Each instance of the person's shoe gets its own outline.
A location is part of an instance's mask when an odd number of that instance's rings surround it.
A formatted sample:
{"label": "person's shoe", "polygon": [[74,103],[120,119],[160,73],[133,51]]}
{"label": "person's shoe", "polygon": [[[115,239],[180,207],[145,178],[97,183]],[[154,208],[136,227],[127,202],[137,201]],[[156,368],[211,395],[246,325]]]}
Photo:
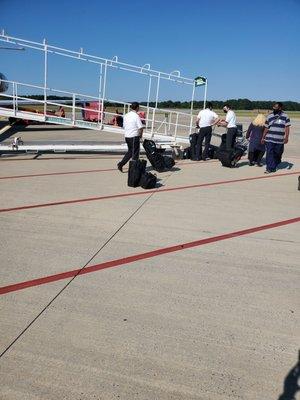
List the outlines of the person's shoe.
{"label": "person's shoe", "polygon": [[263,164],[261,163],[257,163],[256,166],[261,167],[263,167]]}
{"label": "person's shoe", "polygon": [[208,157],[203,157],[202,159],[203,161],[207,161],[211,159]]}
{"label": "person's shoe", "polygon": [[277,171],[273,171],[267,170],[263,173],[268,174],[273,173]]}
{"label": "person's shoe", "polygon": [[254,166],[256,164],[253,162],[249,162],[249,166]]}
{"label": "person's shoe", "polygon": [[120,172],[123,172],[123,169],[121,168],[123,168],[121,164],[119,163],[118,162],[117,167]]}

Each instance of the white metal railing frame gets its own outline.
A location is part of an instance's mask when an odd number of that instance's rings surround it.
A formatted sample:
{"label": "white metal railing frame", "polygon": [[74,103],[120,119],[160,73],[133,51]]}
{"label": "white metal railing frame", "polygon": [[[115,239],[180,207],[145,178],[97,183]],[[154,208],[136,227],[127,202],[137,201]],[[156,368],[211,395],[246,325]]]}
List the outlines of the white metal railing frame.
{"label": "white metal railing frame", "polygon": [[[73,93],[68,91],[51,88],[45,88],[42,86],[7,80],[3,81],[11,85],[13,89],[12,94],[2,93],[2,97],[12,99],[13,106],[13,110],[15,117],[19,109],[19,105],[18,101],[21,100],[29,103],[32,102],[39,104],[44,105],[44,112],[38,115],[44,115],[45,118],[54,115],[47,112],[47,105],[59,107],[63,104],[58,101],[47,99],[40,100],[18,95],[18,87],[24,87],[42,90],[46,89],[46,93],[49,92],[58,93],[68,95],[72,98],[72,105],[64,104],[62,105],[71,111],[72,116],[71,120],[73,125],[78,121],[84,120],[76,118],[76,113],[78,112],[82,113],[83,110],[90,111],[90,108],[76,105],[76,103],[83,103],[87,100],[92,101],[99,101],[99,97],[78,93]],[[185,112],[175,110],[161,109],[154,107],[140,105],[141,110],[145,109],[147,113],[145,118],[146,126],[151,125],[151,134],[153,137],[155,133],[159,133],[160,127],[165,127],[165,136],[172,136],[176,139],[178,128],[183,128],[187,130],[190,128],[190,125],[179,123],[179,118],[182,117],[186,118],[190,117],[190,114]],[[131,103],[121,101],[113,99],[105,99],[105,102],[116,104],[120,104],[123,108],[124,113],[130,109]],[[105,111],[102,107],[102,115],[98,129],[103,129],[104,121],[103,114],[114,116],[114,112]],[[163,120],[159,120],[154,117],[158,114],[165,114],[165,118]],[[20,111],[28,113],[28,115],[34,116],[36,112],[20,110]],[[170,135],[171,129],[174,128],[174,135]],[[159,126],[154,130],[154,124],[159,124]],[[104,99],[100,99],[102,103],[104,108]],[[175,122],[171,121],[175,115]],[[71,119],[66,117],[65,120],[68,121]],[[152,118],[148,117],[152,112]]]}
{"label": "white metal railing frame", "polygon": [[[192,94],[190,114],[191,115],[190,124],[190,133],[192,128],[192,119],[195,90],[195,80],[190,78],[183,77],[179,70],[175,70],[170,73],[163,72],[152,69],[149,63],[139,66],[121,62],[119,61],[117,56],[112,57],[112,59],[108,59],[84,53],[83,48],[80,48],[79,52],[50,45],[44,39],[42,43],[38,42],[30,41],[6,35],[3,29],[0,35],[0,41],[37,50],[44,52],[44,89],[45,111],[47,104],[47,96],[46,92],[47,84],[48,62],[48,54],[55,54],[100,65],[99,85],[99,89],[98,93],[99,103],[98,115],[100,116],[100,99],[101,97],[102,110],[104,105],[106,89],[107,73],[108,68],[116,68],[122,70],[129,71],[149,76],[147,106],[147,119],[149,119],[149,107],[151,87],[153,78],[157,79],[156,87],[155,109],[157,107],[160,83],[161,79],[172,81],[183,84],[192,85]],[[205,82],[204,108],[206,104],[207,90],[207,78]],[[152,134],[154,131],[155,111],[154,110],[152,121]]]}
{"label": "white metal railing frame", "polygon": [[150,68],[150,64],[146,64],[142,66],[138,66],[118,61],[118,57],[114,56],[112,59],[108,59],[88,54],[83,52],[83,48],[80,48],[79,52],[47,44],[46,39],[41,43],[22,39],[6,35],[3,29],[0,35],[0,41],[25,47],[60,55],[67,56],[73,58],[98,64],[105,64],[108,66],[122,69],[129,71],[141,73],[147,75],[152,75],[152,77],[157,77],[194,86],[194,79],[181,76],[180,73],[176,75],[173,73],[178,71],[174,71],[170,73],[158,71]]}

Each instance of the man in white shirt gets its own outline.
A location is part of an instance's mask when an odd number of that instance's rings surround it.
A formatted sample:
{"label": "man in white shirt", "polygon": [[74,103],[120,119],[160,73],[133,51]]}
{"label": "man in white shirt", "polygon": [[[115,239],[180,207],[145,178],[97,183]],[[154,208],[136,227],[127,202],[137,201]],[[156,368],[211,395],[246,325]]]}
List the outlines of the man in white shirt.
{"label": "man in white shirt", "polygon": [[226,144],[226,150],[232,150],[234,146],[237,134],[236,117],[235,113],[233,111],[228,104],[225,104],[223,108],[224,113],[226,113],[226,118],[219,121],[218,126],[222,126],[227,127]]}
{"label": "man in white shirt", "polygon": [[119,171],[123,172],[123,167],[131,158],[134,160],[138,160],[139,156],[140,144],[140,139],[142,136],[143,130],[145,127],[142,122],[138,114],[139,108],[139,103],[133,102],[130,107],[131,111],[124,115],[123,125],[125,132],[125,140],[128,146],[128,150],[121,161],[116,165]]}
{"label": "man in white shirt", "polygon": [[[213,106],[211,102],[207,102],[207,107],[199,112],[196,121],[196,127],[200,129],[199,133],[197,137],[196,145],[195,158],[198,161],[203,159],[204,161],[208,159],[208,154],[212,133],[212,127],[218,123],[219,119],[218,115],[212,110]],[[205,138],[205,143],[204,150],[202,156],[202,143]]]}

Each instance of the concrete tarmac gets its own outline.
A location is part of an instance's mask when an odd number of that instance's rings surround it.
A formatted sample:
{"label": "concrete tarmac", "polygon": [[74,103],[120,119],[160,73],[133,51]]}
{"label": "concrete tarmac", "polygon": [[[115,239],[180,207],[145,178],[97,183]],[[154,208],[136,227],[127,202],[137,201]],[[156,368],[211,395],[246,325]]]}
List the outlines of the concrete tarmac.
{"label": "concrete tarmac", "polygon": [[[300,398],[300,392],[296,394],[299,370],[293,369],[298,362],[299,337],[300,193],[297,189],[297,180],[300,173],[300,121],[294,121],[290,143],[286,147],[282,164],[276,174],[264,175],[264,168],[249,167],[245,158],[236,169],[223,168],[217,161],[197,162],[178,159],[175,170],[158,174],[160,186],[155,192],[127,187],[127,173],[122,174],[115,168],[119,157],[103,155],[24,155],[0,157],[0,204],[1,238],[0,300],[1,326],[0,351],[0,400],[115,400],[223,400],[227,399],[260,400],[279,399]],[[44,131],[35,127],[21,134],[23,140],[46,140],[49,136],[68,141],[69,130]],[[97,133],[73,130],[71,140],[96,140]],[[73,270],[82,270],[78,277],[66,276]],[[115,136],[106,140],[118,140]]]}

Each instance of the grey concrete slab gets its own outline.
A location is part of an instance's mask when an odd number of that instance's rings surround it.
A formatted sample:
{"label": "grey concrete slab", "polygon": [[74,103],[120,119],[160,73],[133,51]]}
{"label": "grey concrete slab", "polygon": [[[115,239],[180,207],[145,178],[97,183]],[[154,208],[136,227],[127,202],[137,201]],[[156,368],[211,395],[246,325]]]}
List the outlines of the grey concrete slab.
{"label": "grey concrete slab", "polygon": [[[128,192],[136,190],[127,187],[126,182],[126,174],[121,174],[116,170],[99,173],[62,175],[58,177],[52,176],[35,177],[35,179],[4,180],[0,181],[2,190],[1,201],[1,208],[7,208],[7,204],[16,207],[24,205],[67,200],[120,193],[124,191]],[[172,176],[182,176],[181,184],[185,185],[208,182],[213,181],[236,179],[263,175],[263,169],[255,167],[249,168],[244,166],[239,169],[229,170],[221,167],[219,163],[215,162],[202,163],[196,164],[187,163],[191,173],[187,176],[183,176],[183,171],[172,172]],[[106,160],[106,166],[115,167],[115,162],[112,160]],[[291,172],[299,166],[299,162],[295,159],[293,168]],[[169,175],[166,173],[159,174],[159,178],[163,179]],[[183,170],[185,163],[182,163],[177,167]],[[9,163],[5,163],[7,173],[11,173],[8,171]],[[290,171],[288,170],[282,170],[279,172]],[[166,185],[171,185],[169,180]]]}
{"label": "grey concrete slab", "polygon": [[34,174],[70,172],[93,170],[115,169],[117,161],[121,158],[118,156],[88,155],[58,155],[44,154],[35,159],[33,159],[32,155],[28,156],[20,155],[17,157],[0,157],[0,177],[4,177]]}
{"label": "grey concrete slab", "polygon": [[[57,294],[63,288],[66,283],[64,280],[59,282],[55,282],[43,287],[36,287],[34,293],[30,290],[13,293],[1,297],[0,305],[1,325],[0,348],[0,354],[5,351],[32,322],[47,305]],[[0,366],[1,376],[4,371],[2,368],[3,364]],[[5,283],[1,278],[1,286]],[[0,391],[2,397],[3,394],[1,390]]]}
{"label": "grey concrete slab", "polygon": [[[241,265],[226,244],[221,246],[223,254],[206,254],[197,250],[187,250],[185,254],[165,256],[122,268],[82,277],[74,283],[14,348],[12,355],[7,357],[6,365],[8,370],[16,368],[25,376],[31,391],[49,399],[57,397],[76,398],[143,398],[179,399],[188,398],[259,398],[263,399],[274,398],[280,393],[285,371],[294,360],[298,336],[296,315],[291,312],[297,305],[297,284],[291,282],[286,272],[272,265],[272,259],[257,268],[251,258],[242,260]],[[248,238],[234,239],[239,242],[238,247],[241,252],[247,252],[252,245]],[[276,284],[270,285],[270,275],[276,275]],[[258,241],[253,248],[264,248],[265,244]],[[21,382],[16,385],[19,391],[25,390]],[[28,368],[34,359],[36,368]],[[285,284],[289,289],[288,293],[284,292]]]}
{"label": "grey concrete slab", "polygon": [[95,205],[88,204],[82,208],[69,206],[19,212],[14,215],[10,213],[0,215],[3,236],[0,246],[1,259],[3,260],[3,267],[0,273],[2,285],[7,285],[19,281],[34,279],[46,275],[62,272],[66,270],[81,268],[90,258],[117,230],[135,210],[141,199],[127,199],[121,206],[116,200]]}

